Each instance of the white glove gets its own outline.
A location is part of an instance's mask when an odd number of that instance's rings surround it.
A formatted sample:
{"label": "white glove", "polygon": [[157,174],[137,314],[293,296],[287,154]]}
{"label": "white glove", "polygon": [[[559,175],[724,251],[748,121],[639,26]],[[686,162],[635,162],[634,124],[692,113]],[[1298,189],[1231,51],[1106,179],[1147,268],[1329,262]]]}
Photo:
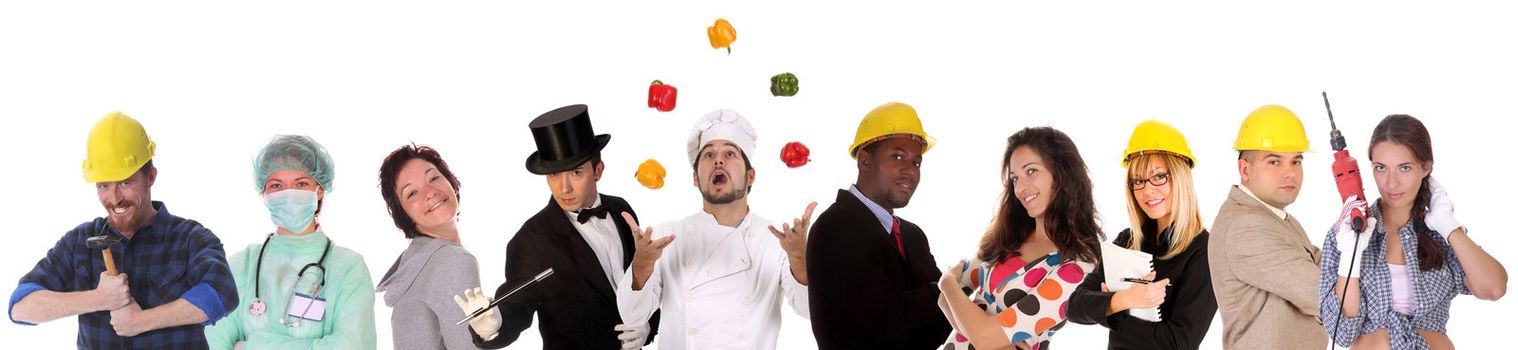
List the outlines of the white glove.
{"label": "white glove", "polygon": [[1343,206],[1336,230],[1336,243],[1340,256],[1338,275],[1348,278],[1358,277],[1363,264],[1364,253],[1370,242],[1370,238],[1376,224],[1376,219],[1367,215],[1365,217],[1365,232],[1355,232],[1352,227],[1353,219],[1350,214],[1355,210],[1359,210],[1363,213],[1367,213],[1368,205],[1366,201],[1355,196],[1351,196]]}
{"label": "white glove", "polygon": [[1454,210],[1453,205],[1443,187],[1431,176],[1428,179],[1429,189],[1431,193],[1431,198],[1429,206],[1429,210],[1425,216],[1425,224],[1431,229],[1436,231],[1447,239],[1451,233],[1462,226],[1454,217]]}
{"label": "white glove", "polygon": [[[470,320],[469,324],[476,334],[480,336],[482,340],[488,341],[494,339],[497,335],[502,322],[500,315],[492,308],[479,316]],[[464,298],[457,295],[453,296],[456,303],[467,316],[477,310],[489,307],[490,299],[484,295],[479,287],[463,290]]]}
{"label": "white glove", "polygon": [[621,349],[626,350],[634,350],[641,349],[646,340],[650,330],[647,323],[633,325],[625,324],[616,325],[613,329],[619,332],[618,338],[621,343]]}

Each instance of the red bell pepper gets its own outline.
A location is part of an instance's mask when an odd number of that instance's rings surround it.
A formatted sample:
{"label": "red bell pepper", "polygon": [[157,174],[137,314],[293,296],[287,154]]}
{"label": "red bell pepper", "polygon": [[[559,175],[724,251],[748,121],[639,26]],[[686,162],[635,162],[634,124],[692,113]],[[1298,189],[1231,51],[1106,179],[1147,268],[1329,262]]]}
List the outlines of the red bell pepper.
{"label": "red bell pepper", "polygon": [[809,156],[810,152],[806,146],[799,142],[789,142],[782,147],[781,154],[781,159],[788,167],[793,168],[800,167],[810,162]]}
{"label": "red bell pepper", "polygon": [[674,86],[665,84],[658,80],[654,80],[649,88],[648,97],[648,107],[657,109],[662,112],[668,112],[673,110],[676,106],[677,90]]}

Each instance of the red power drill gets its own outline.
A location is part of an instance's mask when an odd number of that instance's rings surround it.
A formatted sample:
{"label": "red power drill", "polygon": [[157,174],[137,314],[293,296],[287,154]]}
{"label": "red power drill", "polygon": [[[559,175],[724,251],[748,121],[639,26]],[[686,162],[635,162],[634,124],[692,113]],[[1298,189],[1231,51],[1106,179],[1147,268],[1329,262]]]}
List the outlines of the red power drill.
{"label": "red power drill", "polygon": [[[1345,201],[1354,196],[1361,200],[1365,200],[1363,189],[1363,184],[1357,161],[1349,155],[1344,138],[1338,129],[1334,121],[1326,92],[1321,92],[1331,124],[1331,144],[1335,160],[1332,166],[1337,187],[1341,196],[1341,201]],[[1366,225],[1365,214],[1357,208],[1349,214],[1352,219],[1351,228],[1357,235],[1365,233]],[[1347,294],[1348,283],[1339,296],[1340,303],[1339,312],[1343,316],[1344,305],[1343,301]],[[1352,254],[1347,263],[1352,268],[1361,258]],[[1335,323],[1333,331],[1329,338],[1337,337],[1341,321]],[[1337,348],[1332,342],[1330,349]],[[1355,250],[1359,250],[1357,240]]]}
{"label": "red power drill", "polygon": [[[1342,201],[1347,201],[1352,195],[1362,200],[1366,199],[1363,190],[1363,183],[1357,161],[1351,157],[1346,149],[1346,141],[1336,126],[1326,92],[1321,92],[1332,128],[1330,135],[1332,148],[1335,152],[1332,167],[1336,184]],[[1352,218],[1351,227],[1357,234],[1365,231],[1365,213],[1357,209],[1349,213]]]}

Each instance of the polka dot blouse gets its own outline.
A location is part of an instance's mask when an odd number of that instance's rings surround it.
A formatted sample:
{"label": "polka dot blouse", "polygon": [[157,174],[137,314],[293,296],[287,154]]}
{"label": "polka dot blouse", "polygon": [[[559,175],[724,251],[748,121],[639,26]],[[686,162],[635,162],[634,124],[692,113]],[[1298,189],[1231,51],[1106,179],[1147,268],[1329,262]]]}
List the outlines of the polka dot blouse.
{"label": "polka dot blouse", "polygon": [[[968,262],[960,267],[964,270],[960,283],[966,296],[987,313],[996,317],[1004,333],[1012,343],[1026,342],[1032,349],[1044,349],[1048,347],[1050,337],[1066,324],[1066,311],[1068,300],[1088,272],[1094,270],[1094,264],[1072,260],[1062,262],[1057,251],[1028,262],[1018,259],[1010,259],[1000,264],[982,261],[975,267]],[[969,339],[956,330],[948,340],[945,349],[970,349]]]}

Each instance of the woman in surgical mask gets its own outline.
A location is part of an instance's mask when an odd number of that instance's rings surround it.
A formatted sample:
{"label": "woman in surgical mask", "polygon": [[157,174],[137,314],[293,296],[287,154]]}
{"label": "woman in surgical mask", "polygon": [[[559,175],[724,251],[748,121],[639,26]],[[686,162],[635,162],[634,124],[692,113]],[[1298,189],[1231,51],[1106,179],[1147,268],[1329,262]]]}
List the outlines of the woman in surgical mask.
{"label": "woman in surgical mask", "polygon": [[261,243],[248,246],[228,259],[236,281],[239,303],[235,311],[204,331],[211,349],[372,349],[376,347],[373,305],[374,295],[370,274],[360,254],[335,244],[319,223],[324,197],[332,190],[334,175],[333,161],[324,148],[308,136],[281,135],[272,138],[253,160],[253,181],[274,227],[258,230],[266,235]]}

